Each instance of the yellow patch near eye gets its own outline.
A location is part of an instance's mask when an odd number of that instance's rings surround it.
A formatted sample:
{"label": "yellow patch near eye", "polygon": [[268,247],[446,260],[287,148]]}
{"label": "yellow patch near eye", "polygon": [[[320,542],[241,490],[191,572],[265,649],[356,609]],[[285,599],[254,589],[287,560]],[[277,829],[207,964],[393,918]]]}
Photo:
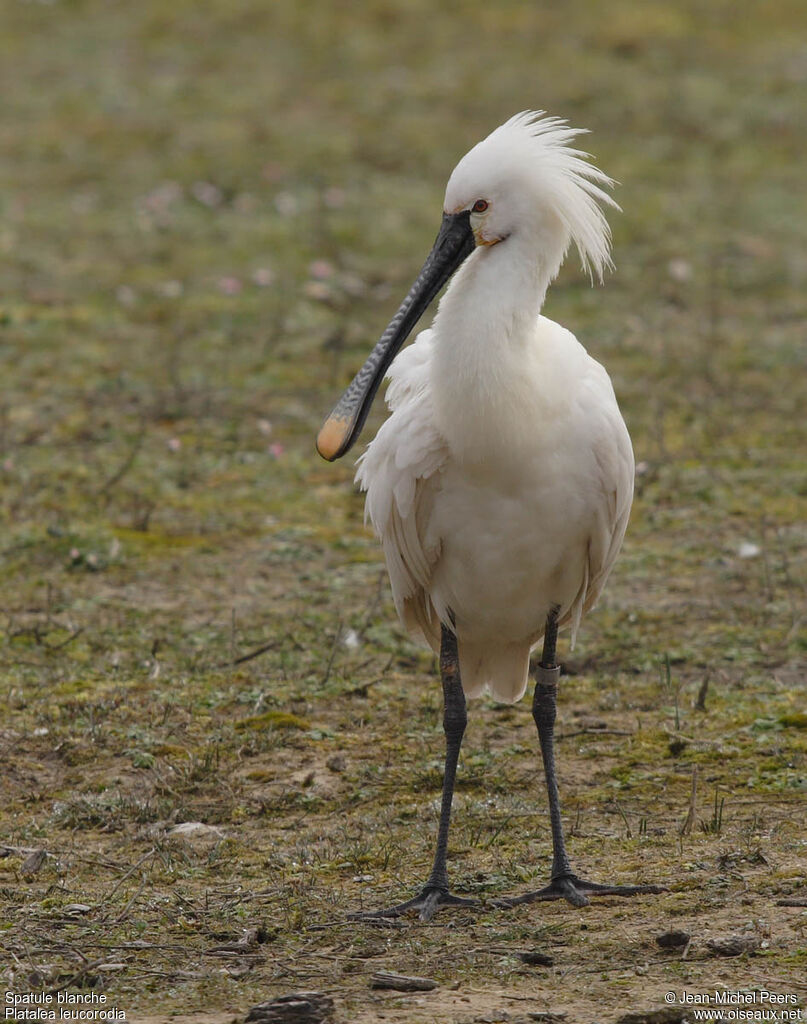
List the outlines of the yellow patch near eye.
{"label": "yellow patch near eye", "polygon": [[483,235],[480,229],[476,229],[474,232],[474,238],[477,246],[488,247],[492,246],[503,240],[499,237],[488,239]]}

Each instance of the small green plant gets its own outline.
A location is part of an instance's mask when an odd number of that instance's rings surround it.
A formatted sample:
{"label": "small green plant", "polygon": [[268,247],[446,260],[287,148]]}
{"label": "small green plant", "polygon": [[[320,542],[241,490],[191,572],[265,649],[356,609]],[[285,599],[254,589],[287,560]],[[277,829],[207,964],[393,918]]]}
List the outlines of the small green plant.
{"label": "small green plant", "polygon": [[719,796],[718,787],[715,787],[714,796],[714,804],[712,816],[710,820],[701,820],[700,825],[701,830],[708,835],[721,835],[723,824],[723,813],[725,801],[725,796]]}
{"label": "small green plant", "polygon": [[675,728],[676,732],[680,732],[681,727],[679,705],[680,680],[673,684],[672,679],[671,664],[669,652],[666,652],[660,662],[659,671],[661,683],[673,703]]}

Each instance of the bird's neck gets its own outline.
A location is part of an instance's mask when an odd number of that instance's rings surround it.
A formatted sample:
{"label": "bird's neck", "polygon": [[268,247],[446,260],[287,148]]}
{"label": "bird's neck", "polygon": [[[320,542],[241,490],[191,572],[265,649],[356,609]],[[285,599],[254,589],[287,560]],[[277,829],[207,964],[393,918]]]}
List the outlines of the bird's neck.
{"label": "bird's neck", "polygon": [[522,235],[516,233],[494,245],[477,247],[455,276],[440,304],[435,323],[440,338],[456,338],[464,348],[472,339],[486,340],[498,347],[518,338],[522,333],[519,328],[522,323],[533,324],[542,307],[548,287],[558,270],[564,254],[565,247],[563,238],[543,239],[539,249],[526,232]]}
{"label": "bird's neck", "polygon": [[490,444],[514,453],[519,447],[519,433],[533,431],[536,408],[535,378],[540,376],[541,353],[535,350],[536,325],[548,286],[560,265],[564,249],[561,244],[554,252],[537,253],[513,236],[489,248],[477,248],[461,267],[442,300],[435,321],[436,346],[432,366],[432,384],[437,422],[457,457],[464,453],[491,457]]}

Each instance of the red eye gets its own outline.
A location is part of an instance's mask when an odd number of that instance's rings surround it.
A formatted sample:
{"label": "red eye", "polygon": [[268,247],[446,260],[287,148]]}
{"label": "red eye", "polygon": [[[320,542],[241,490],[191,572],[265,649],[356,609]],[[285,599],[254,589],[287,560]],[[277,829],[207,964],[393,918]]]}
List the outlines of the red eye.
{"label": "red eye", "polygon": [[472,212],[477,213],[481,213],[485,212],[488,208],[489,204],[487,200],[482,199],[478,199],[474,204],[472,208]]}

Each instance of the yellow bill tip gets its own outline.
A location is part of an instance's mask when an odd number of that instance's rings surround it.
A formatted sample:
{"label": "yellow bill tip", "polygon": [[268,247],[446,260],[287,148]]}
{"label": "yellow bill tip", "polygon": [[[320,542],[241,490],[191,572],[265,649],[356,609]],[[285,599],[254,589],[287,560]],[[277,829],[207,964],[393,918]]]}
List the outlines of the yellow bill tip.
{"label": "yellow bill tip", "polygon": [[319,432],[316,443],[317,450],[322,457],[328,461],[334,461],[340,454],[349,434],[351,424],[349,420],[331,415],[325,422]]}

